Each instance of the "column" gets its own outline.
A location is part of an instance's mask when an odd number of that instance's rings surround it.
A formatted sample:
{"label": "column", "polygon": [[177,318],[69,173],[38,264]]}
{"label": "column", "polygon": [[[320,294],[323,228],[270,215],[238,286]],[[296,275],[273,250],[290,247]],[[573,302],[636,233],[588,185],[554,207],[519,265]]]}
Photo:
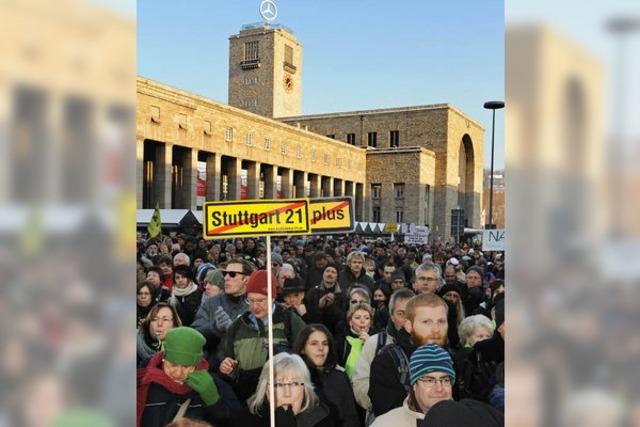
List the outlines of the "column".
{"label": "column", "polygon": [[309,178],[310,186],[310,193],[309,197],[311,198],[315,198],[320,197],[321,194],[320,189],[320,177],[316,174],[308,174]]}
{"label": "column", "polygon": [[247,167],[247,171],[248,199],[259,199],[260,172],[260,164],[256,162],[248,162]]}
{"label": "column", "polygon": [[241,159],[232,157],[227,158],[228,169],[228,191],[227,200],[238,200],[240,197],[241,175],[240,177],[241,169]]}
{"label": "column", "polygon": [[275,166],[267,164],[263,164],[262,169],[264,177],[264,199],[275,199],[277,190],[276,185],[276,174],[277,170]]}
{"label": "column", "polygon": [[209,154],[206,159],[206,201],[216,201],[220,200],[220,190],[221,168],[221,156],[217,154]]}
{"label": "column", "polygon": [[282,195],[283,198],[291,198],[292,194],[293,180],[293,175],[291,169],[278,167],[278,173],[281,175]]}
{"label": "column", "polygon": [[161,170],[160,179],[159,183],[160,187],[161,196],[159,199],[160,208],[167,209],[172,209],[172,174],[173,152],[173,144],[165,143],[164,148],[164,153],[160,154],[162,155],[161,162],[158,163]]}
{"label": "column", "polygon": [[136,202],[138,210],[143,208],[144,177],[144,138],[137,137],[136,140]]}

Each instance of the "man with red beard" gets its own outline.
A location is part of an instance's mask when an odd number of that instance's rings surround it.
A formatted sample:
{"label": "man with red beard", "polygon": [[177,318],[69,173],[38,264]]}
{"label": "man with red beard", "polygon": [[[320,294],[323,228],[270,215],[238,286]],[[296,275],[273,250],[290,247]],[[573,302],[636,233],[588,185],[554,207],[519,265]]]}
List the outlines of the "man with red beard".
{"label": "man with red beard", "polygon": [[443,299],[433,293],[422,293],[410,299],[405,308],[406,318],[403,328],[399,331],[396,343],[387,346],[372,360],[369,393],[371,401],[373,414],[377,417],[395,408],[400,407],[411,389],[409,374],[409,360],[413,352],[419,347],[429,344],[435,344],[446,349],[448,326],[448,305]]}

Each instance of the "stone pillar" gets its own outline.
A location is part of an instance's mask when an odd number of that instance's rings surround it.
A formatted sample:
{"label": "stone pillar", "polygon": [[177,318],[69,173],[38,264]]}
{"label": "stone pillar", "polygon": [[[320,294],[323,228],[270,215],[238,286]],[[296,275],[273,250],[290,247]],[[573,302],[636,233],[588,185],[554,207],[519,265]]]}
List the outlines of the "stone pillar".
{"label": "stone pillar", "polygon": [[320,187],[320,177],[316,174],[309,174],[310,189],[310,193],[309,197],[312,198],[316,198],[321,196]]}
{"label": "stone pillar", "polygon": [[167,209],[172,209],[172,177],[173,155],[173,144],[165,143],[164,147],[164,151],[161,162],[158,163],[162,173],[159,176],[159,184],[161,193],[160,202],[160,208]]}
{"label": "stone pillar", "polygon": [[248,198],[249,199],[259,199],[260,172],[260,164],[256,162],[248,162],[247,171]]}
{"label": "stone pillar", "polygon": [[138,209],[143,209],[144,176],[144,138],[138,137],[136,140],[136,202]]}
{"label": "stone pillar", "polygon": [[220,190],[221,168],[221,156],[217,154],[208,154],[206,160],[206,201],[216,201],[220,200]]}
{"label": "stone pillar", "polygon": [[330,177],[323,176],[322,178],[321,191],[321,197],[331,197],[333,194],[333,179]]}
{"label": "stone pillar", "polygon": [[277,169],[275,166],[267,164],[263,164],[262,168],[264,179],[264,199],[275,199],[277,190],[276,185],[276,175]]}
{"label": "stone pillar", "polygon": [[194,148],[187,151],[187,158],[185,162],[185,180],[184,184],[185,190],[185,201],[188,202],[189,209],[196,212],[197,206],[197,187],[198,165],[198,150]]}
{"label": "stone pillar", "polygon": [[293,174],[291,169],[278,167],[279,171],[278,172],[281,176],[281,183],[282,189],[281,188],[282,198],[291,198],[292,194],[293,180]]}
{"label": "stone pillar", "polygon": [[344,182],[342,179],[337,178],[333,180],[334,184],[334,188],[333,193],[334,196],[339,197],[343,195],[344,194],[344,190],[343,186]]}
{"label": "stone pillar", "polygon": [[241,172],[241,159],[232,157],[227,158],[228,166],[228,189],[227,200],[240,200]]}

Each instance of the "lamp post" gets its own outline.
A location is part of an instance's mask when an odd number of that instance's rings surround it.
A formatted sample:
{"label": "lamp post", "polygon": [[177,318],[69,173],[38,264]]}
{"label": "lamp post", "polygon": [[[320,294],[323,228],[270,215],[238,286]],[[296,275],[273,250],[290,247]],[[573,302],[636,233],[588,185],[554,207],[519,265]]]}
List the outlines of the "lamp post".
{"label": "lamp post", "polygon": [[[495,110],[504,108],[505,104],[501,101],[489,101],[484,103],[484,108],[492,110],[492,128],[491,151],[491,160],[490,183],[490,190],[489,223],[489,228],[494,228],[492,219],[493,199],[493,186],[494,164],[494,145],[495,123]],[[485,224],[485,229],[487,228],[487,224]]]}

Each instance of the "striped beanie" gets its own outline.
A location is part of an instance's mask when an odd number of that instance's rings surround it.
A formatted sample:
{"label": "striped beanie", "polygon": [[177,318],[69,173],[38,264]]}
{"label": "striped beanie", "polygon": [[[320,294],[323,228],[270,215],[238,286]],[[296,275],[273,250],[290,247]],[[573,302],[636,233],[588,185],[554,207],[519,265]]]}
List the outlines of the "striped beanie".
{"label": "striped beanie", "polygon": [[413,387],[416,381],[424,375],[431,372],[447,372],[455,382],[456,375],[453,367],[453,363],[451,357],[448,352],[438,345],[432,344],[427,344],[416,349],[410,357],[410,382]]}

